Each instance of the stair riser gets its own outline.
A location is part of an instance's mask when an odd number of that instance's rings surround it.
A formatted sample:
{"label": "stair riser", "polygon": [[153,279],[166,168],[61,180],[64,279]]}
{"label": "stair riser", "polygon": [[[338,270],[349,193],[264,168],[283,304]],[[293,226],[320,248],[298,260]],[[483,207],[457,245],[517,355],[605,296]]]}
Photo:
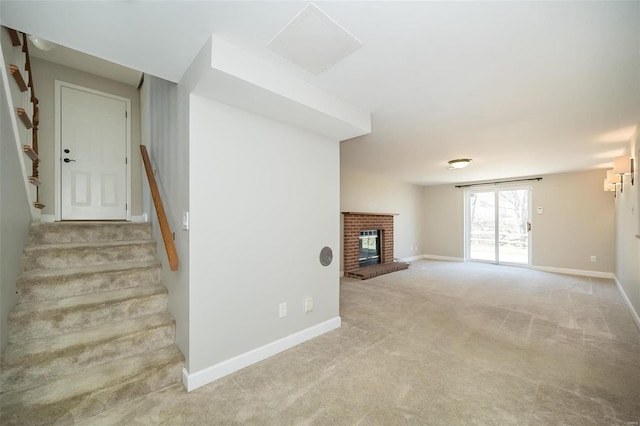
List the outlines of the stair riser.
{"label": "stair riser", "polygon": [[42,300],[52,300],[97,292],[161,284],[161,267],[155,267],[149,268],[121,271],[79,274],[63,276],[54,276],[43,278],[19,279],[17,284],[19,303],[24,303]]}
{"label": "stair riser", "polygon": [[182,359],[175,359],[162,366],[156,366],[152,368],[142,369],[139,375],[123,383],[93,392],[48,404],[34,405],[27,410],[22,410],[8,403],[0,416],[0,423],[4,425],[30,425],[71,424],[98,414],[113,405],[126,402],[179,382],[182,374]]}
{"label": "stair riser", "polygon": [[61,248],[48,248],[26,249],[23,258],[23,267],[24,271],[29,271],[47,269],[52,269],[71,268],[81,266],[90,266],[110,264],[114,262],[139,261],[155,260],[155,242],[144,243],[119,246],[91,247]]}
{"label": "stair riser", "polygon": [[167,305],[167,292],[159,293],[115,302],[61,309],[35,314],[21,315],[21,312],[12,311],[9,316],[9,342],[25,341],[43,336],[57,335],[79,330],[87,327],[96,326],[108,321],[117,321],[159,312],[165,310]]}
{"label": "stair riser", "polygon": [[44,223],[30,227],[29,235],[29,242],[36,245],[45,244],[74,243],[106,241],[139,240],[151,239],[151,226],[147,223],[127,223],[117,224],[113,223],[97,224],[71,223]]}
{"label": "stair riser", "polygon": [[90,367],[137,354],[148,353],[172,345],[175,340],[175,328],[174,323],[168,323],[115,339],[102,341],[91,345],[83,345],[65,350],[60,353],[47,353],[16,359],[4,359],[2,376],[3,392],[27,388],[46,381],[52,377],[71,373],[81,368]]}

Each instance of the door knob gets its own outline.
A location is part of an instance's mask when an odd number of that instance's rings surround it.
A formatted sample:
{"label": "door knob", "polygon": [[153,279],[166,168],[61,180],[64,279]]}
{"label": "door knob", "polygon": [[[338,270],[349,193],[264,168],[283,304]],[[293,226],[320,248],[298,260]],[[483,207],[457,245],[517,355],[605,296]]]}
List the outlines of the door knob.
{"label": "door knob", "polygon": [[72,159],[66,158],[64,158],[63,161],[66,163],[73,162],[77,161]]}

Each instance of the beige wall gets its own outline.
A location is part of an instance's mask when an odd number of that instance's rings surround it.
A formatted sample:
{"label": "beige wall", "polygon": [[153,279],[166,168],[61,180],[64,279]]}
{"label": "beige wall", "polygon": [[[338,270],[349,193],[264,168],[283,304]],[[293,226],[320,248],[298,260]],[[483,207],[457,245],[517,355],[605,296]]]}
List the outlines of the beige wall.
{"label": "beige wall", "polygon": [[138,215],[142,214],[141,191],[141,158],[139,149],[140,141],[140,96],[135,87],[33,57],[32,62],[35,92],[39,100],[40,113],[39,140],[41,185],[40,190],[40,199],[46,206],[41,213],[48,215],[54,215],[54,198],[55,194],[54,177],[55,163],[54,152],[55,130],[54,91],[55,79],[130,99],[132,108],[131,115],[132,131],[131,140],[132,154],[131,152],[132,215]]}
{"label": "beige wall", "polygon": [[[614,221],[615,217],[613,193],[605,193],[602,188],[605,172],[602,170],[546,175],[541,182],[530,181],[532,191],[532,223],[533,227],[532,242],[532,264],[536,266],[604,272],[614,272],[615,230]],[[461,258],[464,257],[464,190],[455,188],[453,184],[423,188],[424,234],[423,238],[424,254]],[[543,207],[544,211],[542,215],[536,214],[536,207]],[[589,262],[592,255],[597,257],[597,263]]]}
{"label": "beige wall", "polygon": [[422,237],[422,254],[463,259],[464,255],[464,191],[456,188],[452,185],[439,185],[437,186],[427,186],[422,189],[423,232]]}
{"label": "beige wall", "polygon": [[[422,190],[420,186],[394,181],[381,177],[341,168],[340,187],[340,211],[346,211],[388,213],[398,213],[394,221],[394,256],[400,258],[409,258],[423,253],[420,238],[422,231]],[[340,237],[341,243],[343,238],[341,225]],[[341,255],[340,263],[343,271],[343,260]]]}
{"label": "beige wall", "polygon": [[[612,192],[603,192],[603,180],[607,174],[604,170],[548,175],[541,181],[533,184],[533,243],[532,265],[593,271],[613,272],[615,263],[615,204]],[[544,207],[544,213],[540,216],[534,211],[538,207]],[[596,264],[589,261],[592,255],[598,256]]]}
{"label": "beige wall", "polygon": [[[624,191],[621,195],[619,189],[616,201],[616,263],[615,274],[625,293],[635,310],[637,321],[640,313],[640,235],[640,221],[638,213],[638,203],[640,196],[640,183],[638,179],[638,166],[636,165],[634,187],[630,182],[630,176],[625,176]],[[630,149],[626,154],[634,153],[636,161],[640,158],[640,148],[639,137],[640,126],[638,126],[630,144]]]}

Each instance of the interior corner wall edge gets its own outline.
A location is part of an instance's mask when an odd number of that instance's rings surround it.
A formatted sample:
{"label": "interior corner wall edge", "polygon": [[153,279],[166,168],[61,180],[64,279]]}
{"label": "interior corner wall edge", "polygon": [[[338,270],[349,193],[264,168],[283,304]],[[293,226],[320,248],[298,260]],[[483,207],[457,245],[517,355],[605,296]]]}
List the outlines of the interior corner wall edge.
{"label": "interior corner wall edge", "polygon": [[189,210],[188,149],[188,140],[181,136],[182,111],[178,94],[180,88],[177,84],[149,75],[145,75],[141,98],[143,122],[142,126],[143,144],[147,146],[153,166],[157,172],[157,181],[170,227],[175,234],[174,241],[180,262],[178,271],[171,271],[160,232],[156,214],[151,202],[146,175],[144,177],[143,201],[148,210],[144,211],[152,225],[154,239],[157,241],[157,257],[162,265],[162,283],[169,291],[169,309],[176,322],[176,343],[185,356],[185,367],[189,368],[189,232],[180,228],[182,212]]}

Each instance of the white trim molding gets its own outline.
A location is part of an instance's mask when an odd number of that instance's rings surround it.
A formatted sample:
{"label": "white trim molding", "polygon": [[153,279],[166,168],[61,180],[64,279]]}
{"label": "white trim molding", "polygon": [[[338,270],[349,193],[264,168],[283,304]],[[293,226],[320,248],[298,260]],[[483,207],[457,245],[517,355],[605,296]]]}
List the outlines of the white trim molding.
{"label": "white trim molding", "polygon": [[446,261],[459,262],[465,262],[464,258],[457,257],[443,256],[437,255],[423,254],[421,257],[425,259],[438,260]]}
{"label": "white trim molding", "polygon": [[324,322],[300,331],[275,341],[204,369],[190,374],[187,369],[183,369],[183,384],[189,392],[251,365],[275,355],[299,344],[341,327],[341,318],[338,316]]}
{"label": "white trim molding", "polygon": [[40,222],[46,223],[55,222],[55,215],[47,214],[41,214],[40,218]]}
{"label": "white trim molding", "polygon": [[552,267],[531,265],[530,268],[536,270],[547,272],[566,274],[573,275],[593,277],[602,278],[615,279],[615,275],[611,272],[607,272],[584,270]]}
{"label": "white trim molding", "polygon": [[631,315],[634,320],[637,327],[640,331],[640,317],[635,309],[632,304],[618,278],[614,274],[614,278],[617,288],[621,295]]}
{"label": "white trim molding", "polygon": [[415,256],[408,257],[404,258],[401,258],[402,261],[407,262],[411,262],[417,260],[423,259],[424,256],[422,255],[417,255]]}

